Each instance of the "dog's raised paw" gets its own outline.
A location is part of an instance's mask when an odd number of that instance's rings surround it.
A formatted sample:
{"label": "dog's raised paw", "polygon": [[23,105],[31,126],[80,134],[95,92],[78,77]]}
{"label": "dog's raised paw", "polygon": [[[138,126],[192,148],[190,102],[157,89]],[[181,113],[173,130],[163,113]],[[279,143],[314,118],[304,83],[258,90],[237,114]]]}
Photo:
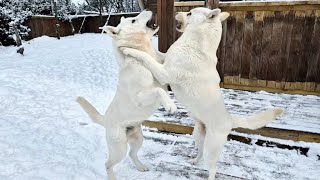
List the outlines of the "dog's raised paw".
{"label": "dog's raised paw", "polygon": [[131,55],[132,54],[132,50],[130,48],[124,47],[120,47],[119,50],[125,55]]}
{"label": "dog's raised paw", "polygon": [[274,117],[277,117],[283,114],[284,113],[284,109],[280,108],[275,108],[274,110],[273,108]]}
{"label": "dog's raised paw", "polygon": [[170,113],[173,114],[176,110],[177,112],[177,108],[175,104],[171,101],[170,101],[164,104],[164,106],[165,110]]}
{"label": "dog's raised paw", "polygon": [[119,50],[124,53],[125,50],[129,48],[123,47],[119,47]]}
{"label": "dog's raised paw", "polygon": [[199,161],[198,160],[197,158],[192,158],[194,159],[190,159],[188,162],[192,165],[197,165]]}

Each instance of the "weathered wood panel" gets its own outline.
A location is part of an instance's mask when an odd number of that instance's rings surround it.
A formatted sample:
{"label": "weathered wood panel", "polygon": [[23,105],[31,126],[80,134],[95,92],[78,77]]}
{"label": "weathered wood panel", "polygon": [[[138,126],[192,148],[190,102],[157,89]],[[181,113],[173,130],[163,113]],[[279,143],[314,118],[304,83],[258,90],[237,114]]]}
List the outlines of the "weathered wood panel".
{"label": "weathered wood panel", "polygon": [[[320,141],[320,134],[315,133],[311,133],[300,131],[294,131],[282,129],[264,127],[257,130],[250,130],[241,128],[237,128],[233,130],[240,133],[249,134],[261,135],[262,136],[274,138],[287,140],[298,141],[312,142],[319,143]],[[159,122],[147,120],[142,124],[145,126],[152,128],[156,128],[160,131],[183,134],[192,134],[193,130],[193,127],[189,126],[171,123],[163,122]]]}
{"label": "weathered wood panel", "polygon": [[[262,48],[261,47],[263,30],[263,23],[264,11],[256,11],[255,13],[253,25],[253,31],[254,31],[252,39],[252,49],[250,54],[252,55],[252,58],[250,62],[250,68],[251,66],[249,77],[251,79],[257,79],[258,77],[258,72],[259,62],[261,58],[261,57]],[[251,85],[255,85],[257,84],[253,84]]]}
{"label": "weathered wood panel", "polygon": [[283,65],[280,54],[281,54],[282,37],[284,36],[282,27],[283,27],[285,19],[284,13],[280,11],[275,11],[274,14],[274,19],[272,29],[272,36],[271,45],[270,56],[268,61],[267,76],[267,80],[279,81],[283,80],[282,79],[283,74],[282,73]]}
{"label": "weathered wood panel", "polygon": [[[56,36],[55,27],[56,22],[54,17],[46,16],[34,16],[29,19],[26,23],[26,24],[31,30],[27,39],[30,39],[38,37],[45,35],[53,37]],[[100,25],[100,18],[101,17],[93,15],[95,16],[87,16],[81,31],[82,33],[93,32],[98,33],[102,31],[99,29]],[[72,35],[72,29],[71,24],[67,21],[59,21],[60,27],[60,34],[61,36],[65,36]],[[109,21],[108,25],[116,26],[120,22],[120,18],[123,16],[126,17],[130,17],[135,16],[139,13],[129,13],[127,14],[115,15],[111,15]],[[72,23],[75,29],[75,33],[78,33],[82,24],[84,17],[79,17],[72,20]],[[108,17],[107,15],[106,15],[102,17],[103,22],[106,22]]]}
{"label": "weathered wood panel", "polygon": [[233,74],[233,68],[234,62],[233,64],[234,52],[233,54],[234,49],[234,45],[236,26],[236,20],[235,16],[230,16],[232,17],[228,18],[226,25],[227,30],[226,35],[226,43],[224,49],[225,47],[224,64],[225,62],[224,70],[224,74],[227,76],[232,76]]}
{"label": "weathered wood panel", "polygon": [[161,43],[159,43],[158,47],[160,52],[166,52],[167,50],[170,46],[175,41],[174,36],[175,38],[173,29],[174,25],[174,16],[173,18],[174,12],[174,0],[158,0],[157,3],[158,25],[161,27],[158,33],[159,35],[159,39],[161,39]]}
{"label": "weathered wood panel", "polygon": [[[224,67],[225,63],[224,60],[226,59],[225,56],[226,37],[227,29],[227,24],[225,20],[222,24],[223,32],[222,31],[222,36],[220,44],[220,48],[218,48],[217,56],[218,58],[217,69],[219,74],[224,74]],[[224,81],[224,76],[219,76],[221,77],[221,81]]]}
{"label": "weathered wood panel", "polygon": [[293,22],[293,30],[291,40],[290,53],[287,65],[288,69],[286,75],[286,81],[288,82],[292,82],[301,80],[301,77],[298,77],[298,67],[301,57],[303,45],[302,42],[302,38],[304,26],[305,13],[301,11],[296,11],[295,16],[295,18]]}
{"label": "weathered wood panel", "polygon": [[312,35],[311,41],[308,43],[310,43],[310,47],[306,52],[306,56],[308,63],[308,69],[306,79],[307,82],[320,82],[320,37],[320,10],[316,10],[315,13],[315,20],[314,29]]}
{"label": "weathered wood panel", "polygon": [[270,60],[272,46],[271,42],[272,38],[272,33],[274,17],[274,13],[271,11],[266,11],[264,14],[263,28],[262,43],[262,47],[261,58],[258,69],[258,79],[260,79],[267,80],[268,76],[268,63],[269,63],[271,59]]}
{"label": "weathered wood panel", "polygon": [[[241,66],[241,58],[243,58],[241,55],[243,44],[244,29],[245,21],[244,23],[245,12],[235,12],[234,16],[235,18],[235,33],[233,41],[233,51],[236,52],[232,54],[234,54],[232,62],[232,72],[233,76],[240,76]],[[238,79],[234,79],[235,81]],[[228,53],[231,51],[227,52]],[[221,58],[220,60],[222,60]]]}
{"label": "weathered wood panel", "polygon": [[[249,78],[250,70],[250,63],[252,59],[251,52],[252,52],[253,26],[254,16],[254,12],[252,11],[247,11],[245,15],[245,21],[244,19],[245,24],[244,29],[244,33],[239,35],[240,37],[243,36],[244,36],[243,40],[243,44],[239,44],[240,47],[242,47],[242,51],[239,52],[235,51],[234,54],[242,55],[242,58],[237,60],[241,62],[241,70],[239,73],[240,77],[243,78]],[[241,22],[241,19],[244,17],[239,17],[239,21]],[[240,29],[242,28],[240,27],[239,27]],[[233,60],[235,61],[237,59]]]}

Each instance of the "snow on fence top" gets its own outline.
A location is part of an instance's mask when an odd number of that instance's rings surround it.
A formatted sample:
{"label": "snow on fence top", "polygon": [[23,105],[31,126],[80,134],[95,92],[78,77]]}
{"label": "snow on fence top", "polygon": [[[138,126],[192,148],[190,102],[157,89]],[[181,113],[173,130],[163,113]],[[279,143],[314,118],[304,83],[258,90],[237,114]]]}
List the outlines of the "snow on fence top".
{"label": "snow on fence top", "polygon": [[[257,6],[276,5],[297,5],[316,4],[320,4],[320,1],[318,0],[252,0],[248,1],[245,0],[241,1],[226,1],[228,2],[220,1],[219,3],[219,7],[230,6]],[[189,1],[187,2],[174,2],[174,5],[177,6],[193,6],[195,7],[202,6],[206,5],[204,1]]]}
{"label": "snow on fence top", "polygon": [[[115,16],[119,16],[124,15],[122,16],[131,15],[135,15],[140,12],[128,12],[124,13],[103,13],[102,16],[110,16],[108,15]],[[94,10],[92,13],[84,15],[69,15],[68,17],[72,19],[76,18],[89,17],[97,17],[100,15],[95,13],[94,14]],[[50,19],[55,18],[55,16],[45,15],[33,15],[32,18],[41,18],[45,19],[46,18]]]}

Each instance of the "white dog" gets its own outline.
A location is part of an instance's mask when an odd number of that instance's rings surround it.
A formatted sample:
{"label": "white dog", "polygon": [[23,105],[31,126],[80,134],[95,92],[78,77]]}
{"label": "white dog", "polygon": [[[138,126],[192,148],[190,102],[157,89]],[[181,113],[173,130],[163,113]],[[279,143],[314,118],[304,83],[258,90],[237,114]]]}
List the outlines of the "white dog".
{"label": "white dog", "polygon": [[283,110],[278,108],[255,114],[252,116],[241,119],[241,118],[232,117],[226,110],[223,97],[219,86],[220,78],[216,68],[217,61],[216,52],[220,42],[222,31],[222,27],[221,22],[227,18],[229,14],[218,9],[211,10],[206,8],[195,8],[188,12],[179,12],[175,17],[179,22],[177,28],[180,31],[184,32],[180,38],[171,46],[166,55],[164,64],[159,64],[149,55],[141,51],[131,48],[121,48],[125,54],[130,55],[142,61],[147,68],[151,71],[161,84],[169,83],[176,96],[177,100],[184,104],[191,112],[195,120],[195,125],[193,134],[198,151],[197,157],[191,161],[194,165],[201,159],[204,148],[205,158],[209,167],[209,180],[215,179],[216,169],[216,164],[222,151],[228,135],[232,128],[242,127],[243,128],[256,129],[264,126],[273,119],[282,114]]}
{"label": "white dog", "polygon": [[146,25],[152,16],[152,12],[148,11],[142,11],[137,17],[131,18],[122,18],[120,23],[117,27],[107,26],[103,28],[113,39],[113,44],[119,69],[119,79],[116,93],[114,98],[103,117],[88,101],[79,96],[77,100],[94,122],[104,126],[106,129],[106,138],[108,146],[108,159],[106,163],[106,167],[109,179],[112,180],[116,179],[113,170],[114,165],[121,161],[125,156],[127,152],[127,142],[130,146],[129,155],[136,167],[140,172],[149,170],[138,160],[137,153],[142,145],[143,139],[141,124],[162,104],[167,111],[174,112],[177,108],[166,92],[158,82],[154,78],[151,72],[141,63],[131,57],[123,55],[119,50],[119,44],[138,49],[145,52],[155,59],[162,63],[163,55],[155,50],[152,45],[151,39],[155,32]]}

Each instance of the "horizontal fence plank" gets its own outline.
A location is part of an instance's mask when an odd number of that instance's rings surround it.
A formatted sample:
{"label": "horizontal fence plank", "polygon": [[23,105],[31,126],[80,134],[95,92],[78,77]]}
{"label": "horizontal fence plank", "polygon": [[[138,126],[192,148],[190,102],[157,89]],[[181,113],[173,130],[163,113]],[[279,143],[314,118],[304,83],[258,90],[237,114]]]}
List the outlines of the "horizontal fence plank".
{"label": "horizontal fence plank", "polygon": [[219,6],[223,11],[293,11],[312,10],[318,10],[320,7],[320,3],[318,4],[303,4],[281,5],[268,5],[267,1],[262,3],[265,5],[261,5],[261,6],[257,4],[250,6],[235,6],[239,3],[235,3],[233,4],[228,6],[224,6],[223,3],[220,3]]}
{"label": "horizontal fence plank", "polygon": [[204,6],[205,4],[204,2],[198,1],[193,1],[189,2],[174,2],[174,6],[177,7],[182,7],[186,6],[188,7],[192,6],[190,7],[194,6],[192,7],[199,6]]}
{"label": "horizontal fence plank", "polygon": [[[249,84],[250,85],[233,84],[233,81],[234,82],[232,77],[228,76],[229,77],[224,77],[225,81],[220,83],[220,87],[228,89],[233,89],[251,91],[265,91],[275,93],[299,94],[304,95],[315,95],[320,96],[320,84],[306,82],[304,83],[305,85],[303,86],[311,86],[310,88],[298,89],[296,89],[295,82],[277,82],[275,83],[276,87],[269,85],[270,86],[266,85],[271,82],[270,81],[262,80],[249,80],[248,78]],[[244,81],[241,78],[240,81]],[[240,77],[236,77],[234,78],[238,78]]]}
{"label": "horizontal fence plank", "polygon": [[[297,131],[282,129],[264,127],[256,130],[252,130],[240,128],[232,129],[235,131],[241,133],[248,134],[259,135],[267,137],[275,138],[279,139],[296,141],[313,142],[320,143],[320,134],[301,131]],[[147,120],[142,124],[145,126],[158,129],[160,131],[183,134],[192,134],[193,130],[193,127],[189,126],[171,123],[154,121]]]}
{"label": "horizontal fence plank", "polygon": [[308,0],[302,1],[296,1],[292,0],[294,1],[268,1],[264,2],[250,1],[230,2],[220,2],[219,5],[221,7],[241,7],[245,6],[246,7],[257,6],[261,6],[265,7],[270,6],[289,6],[306,5],[320,5],[320,2],[318,1],[313,0],[313,1]]}
{"label": "horizontal fence plank", "polygon": [[[54,37],[56,36],[55,27],[56,24],[54,16],[33,16],[24,23],[32,30],[27,38],[28,40],[45,35],[49,36]],[[84,16],[80,15],[80,16],[72,19],[72,23],[75,30],[75,34],[79,32],[83,20],[85,20],[82,28],[81,33],[93,32],[98,33],[102,31],[98,28],[101,26],[107,21],[109,15],[103,15],[101,24],[99,15],[90,15]],[[73,35],[71,23],[68,21],[59,20],[60,28],[59,28],[61,36]],[[125,13],[123,14],[111,14],[109,20],[108,25],[117,26],[120,21],[121,16],[128,17],[136,16],[139,13]]]}
{"label": "horizontal fence plank", "polygon": [[[304,131],[296,131],[280,129],[273,128],[269,128],[265,127],[266,128],[261,128],[257,130],[249,130],[240,128],[234,129],[234,131],[245,134],[261,135],[261,136],[274,138],[279,139],[297,141],[311,142],[320,143],[320,134],[303,132]],[[293,149],[297,150],[300,154],[307,155],[309,148],[306,147],[292,146],[285,144],[283,144],[269,140],[268,141],[261,139],[251,139],[246,136],[236,135],[232,133],[228,135],[228,140],[234,140],[242,142],[248,144],[252,144],[252,140],[254,140],[256,145],[270,147],[276,147],[284,149],[288,149],[292,150]],[[194,127],[177,124],[162,122],[158,122],[154,121],[146,120],[143,125],[150,128],[155,128],[160,131],[165,132],[183,134],[192,134]]]}

